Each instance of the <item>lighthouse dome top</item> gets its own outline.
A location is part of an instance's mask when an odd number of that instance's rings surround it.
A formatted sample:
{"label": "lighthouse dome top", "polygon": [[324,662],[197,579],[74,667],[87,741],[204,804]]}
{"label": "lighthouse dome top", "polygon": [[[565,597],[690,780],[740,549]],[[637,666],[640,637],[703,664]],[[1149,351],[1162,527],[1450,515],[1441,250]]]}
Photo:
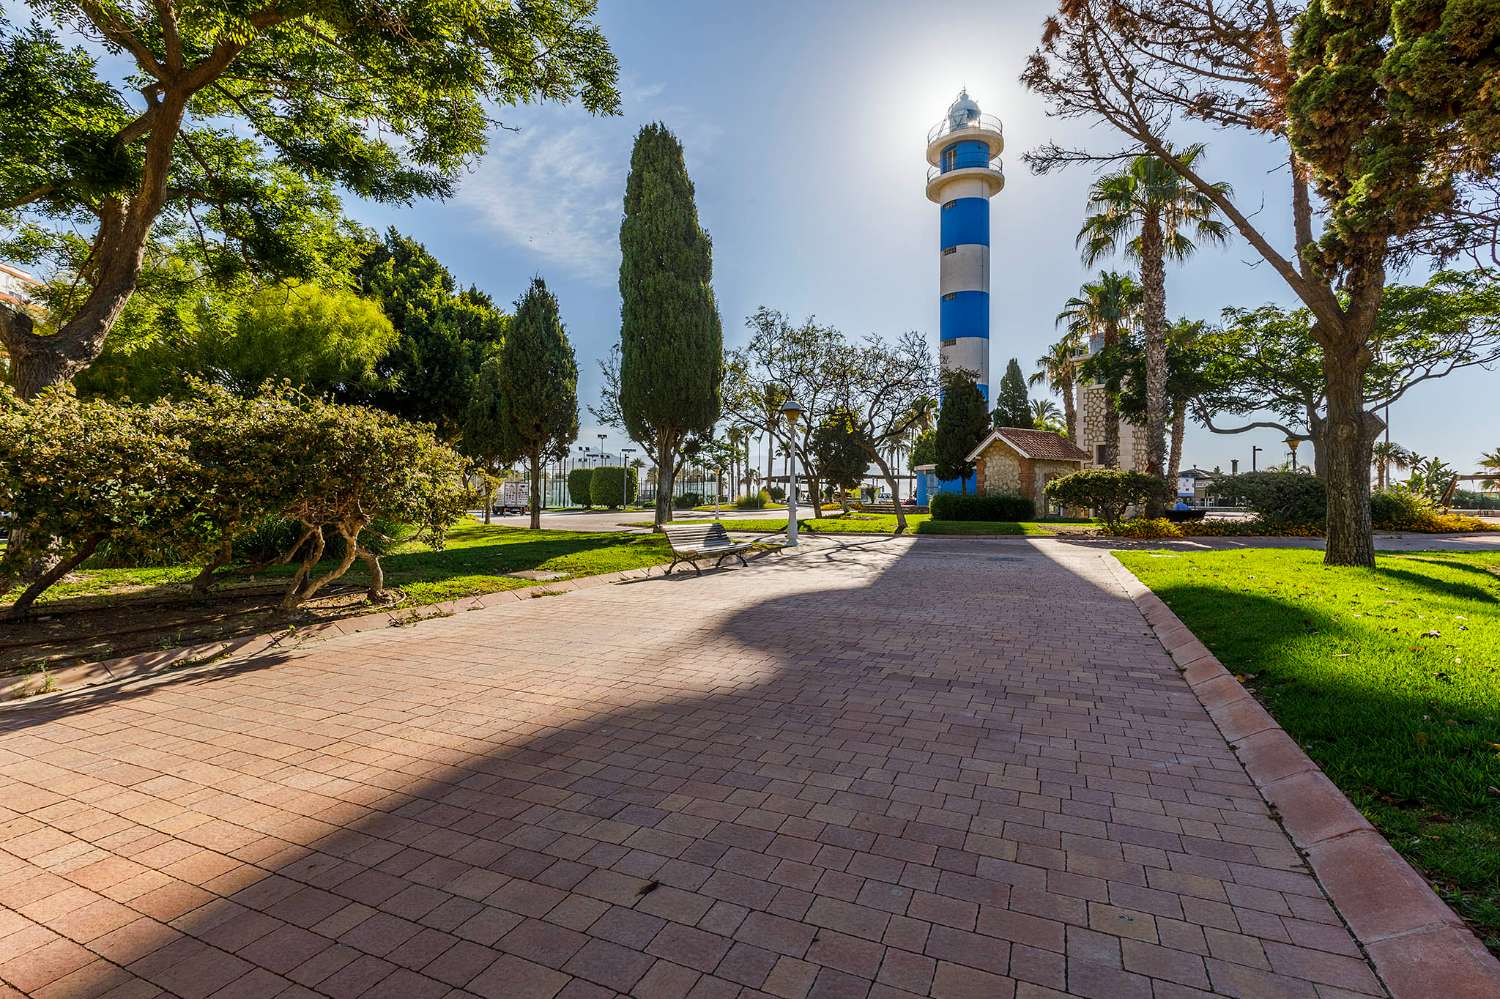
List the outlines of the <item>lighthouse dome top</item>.
{"label": "lighthouse dome top", "polygon": [[978,105],[967,93],[964,88],[948,109],[947,120],[951,129],[959,129],[968,127],[980,119],[980,110]]}

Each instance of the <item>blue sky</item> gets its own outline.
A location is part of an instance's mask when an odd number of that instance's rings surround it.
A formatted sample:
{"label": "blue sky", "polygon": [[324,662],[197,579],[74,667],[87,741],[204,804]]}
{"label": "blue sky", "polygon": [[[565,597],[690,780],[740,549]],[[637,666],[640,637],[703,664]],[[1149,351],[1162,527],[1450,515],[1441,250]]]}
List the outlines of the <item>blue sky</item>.
{"label": "blue sky", "polygon": [[[799,317],[812,314],[853,334],[921,329],[936,339],[938,316],[938,209],[924,198],[924,138],[961,86],[1005,124],[1007,188],[992,201],[992,368],[997,378],[1009,356],[1021,357],[1025,370],[1054,338],[1053,316],[1087,276],[1073,245],[1091,172],[1033,177],[1020,161],[1021,152],[1048,139],[1112,148],[1115,136],[1082,123],[1052,120],[1016,79],[1052,4],[1043,0],[938,3],[764,0],[747,4],[604,0],[599,18],[622,66],[623,115],[603,120],[557,104],[506,110],[502,117],[521,132],[496,132],[488,156],[465,178],[456,199],[404,209],[351,203],[350,213],[371,225],[394,224],[426,243],[458,277],[509,303],[538,272],[558,294],[581,367],[580,402],[598,397],[597,361],[618,337],[618,222],[632,139],[640,124],[661,119],[682,138],[702,220],[715,242],[715,286],[728,342],[743,340],[745,317],[762,303]],[[1495,373],[1476,369],[1421,387],[1392,410],[1393,440],[1464,466],[1499,443]],[[1292,301],[1283,283],[1238,239],[1168,271],[1168,314],[1214,319],[1223,306]],[[1277,148],[1251,137],[1184,133],[1209,142],[1207,170],[1231,184],[1268,230],[1283,237],[1288,227],[1284,170]],[[1279,457],[1286,451],[1274,432],[1223,437],[1192,429],[1183,462],[1211,467],[1237,457],[1247,466],[1252,443]],[[581,442],[596,443],[597,428],[584,408]]]}

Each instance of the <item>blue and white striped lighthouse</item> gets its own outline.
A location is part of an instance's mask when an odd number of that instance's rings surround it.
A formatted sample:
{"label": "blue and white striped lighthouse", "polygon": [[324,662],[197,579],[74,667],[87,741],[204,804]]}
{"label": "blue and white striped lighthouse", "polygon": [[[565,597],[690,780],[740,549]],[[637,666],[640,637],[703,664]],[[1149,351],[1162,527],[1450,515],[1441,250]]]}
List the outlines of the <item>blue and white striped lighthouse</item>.
{"label": "blue and white striped lighthouse", "polygon": [[928,132],[927,143],[928,170],[926,192],[928,199],[941,205],[940,272],[940,362],[943,370],[964,369],[974,372],[987,401],[989,384],[990,248],[989,199],[1004,188],[1004,174],[999,156],[1004,146],[1002,127],[996,116],[983,114],[967,92],[963,90],[940,122]]}

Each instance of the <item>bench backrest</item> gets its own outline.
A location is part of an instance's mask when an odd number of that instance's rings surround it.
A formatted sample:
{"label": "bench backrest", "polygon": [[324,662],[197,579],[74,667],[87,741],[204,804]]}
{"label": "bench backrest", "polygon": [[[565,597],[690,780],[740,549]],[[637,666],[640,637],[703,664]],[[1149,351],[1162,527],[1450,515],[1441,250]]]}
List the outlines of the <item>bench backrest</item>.
{"label": "bench backrest", "polygon": [[721,523],[685,523],[664,525],[664,531],[673,549],[729,546],[735,544]]}

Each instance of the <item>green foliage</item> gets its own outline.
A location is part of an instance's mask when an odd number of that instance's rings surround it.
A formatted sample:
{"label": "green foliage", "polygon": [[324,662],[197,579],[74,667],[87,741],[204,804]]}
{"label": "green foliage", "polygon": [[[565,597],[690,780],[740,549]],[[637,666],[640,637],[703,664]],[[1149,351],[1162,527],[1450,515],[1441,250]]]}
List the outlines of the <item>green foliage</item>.
{"label": "green foliage", "polygon": [[1094,511],[1110,531],[1116,530],[1126,509],[1132,506],[1140,506],[1154,500],[1165,501],[1172,490],[1163,479],[1142,472],[1105,469],[1084,469],[1049,481],[1044,489],[1047,500],[1068,507],[1086,508]]}
{"label": "green foliage", "polygon": [[690,510],[702,503],[704,498],[701,493],[693,492],[685,492],[673,498],[672,502],[674,509]]}
{"label": "green foliage", "polygon": [[1032,428],[1033,422],[1026,381],[1016,358],[1010,358],[995,395],[996,404],[990,414],[991,424],[996,427]]}
{"label": "green foliage", "polygon": [[819,423],[811,435],[810,445],[821,481],[834,488],[846,490],[857,488],[869,467],[869,458],[857,436],[850,416],[845,413],[833,413]]}
{"label": "green foliage", "polygon": [[921,431],[914,439],[909,453],[909,465],[912,469],[926,465],[935,465],[937,460],[936,439],[936,428]]}
{"label": "green foliage", "polygon": [[779,485],[771,485],[768,490],[762,490],[767,492],[773,502],[778,503],[784,502],[786,498],[786,489]]}
{"label": "green foliage", "polygon": [[986,412],[985,401],[972,372],[951,369],[942,374],[942,392],[935,433],[936,473],[940,480],[966,479],[976,467],[967,457],[980,443],[990,428],[990,419]]}
{"label": "green foliage", "polygon": [[658,122],[642,128],[636,138],[625,194],[620,236],[621,339],[619,409],[629,437],[654,447],[665,479],[657,517],[659,523],[665,514],[665,489],[670,487],[679,443],[688,433],[708,437],[722,410],[723,332],[711,285],[712,267],[711,241],[699,222],[680,141]]}
{"label": "green foliage", "polygon": [[[1496,8],[1486,0],[1431,0],[1419,3],[1335,3],[1313,0],[1297,19],[1290,59],[1296,80],[1287,97],[1290,141],[1329,208],[1315,253],[1316,262],[1329,271],[1363,265],[1372,252],[1383,258],[1391,241],[1422,229],[1447,210],[1465,207],[1465,182],[1494,176],[1500,163],[1500,107],[1492,93],[1500,62],[1495,41]],[[1447,256],[1475,244],[1490,244],[1492,219],[1477,215],[1434,240],[1423,238],[1423,248]]]}
{"label": "green foliage", "polygon": [[574,468],[569,471],[567,480],[568,492],[570,500],[574,506],[589,508],[592,502],[592,470],[588,468]]}
{"label": "green foliage", "polygon": [[1326,513],[1326,487],[1323,480],[1311,474],[1286,471],[1263,471],[1223,477],[1215,480],[1209,491],[1221,504],[1246,507],[1267,525],[1315,525],[1323,523]]}
{"label": "green foliage", "polygon": [[[363,530],[377,522],[412,525],[418,537],[436,546],[471,498],[462,481],[467,463],[423,428],[370,408],[335,405],[278,387],[248,400],[219,387],[203,386],[190,398],[143,407],[77,400],[57,391],[45,392],[30,404],[9,404],[0,413],[0,507],[13,511],[25,542],[6,550],[7,570],[54,549],[65,565],[106,542],[118,554],[168,550],[186,560],[212,553],[205,574],[233,560],[233,540],[273,519],[288,519],[302,525],[295,543],[307,553],[284,594],[283,605],[290,610],[342,575],[357,556],[369,566],[371,597],[382,596],[378,555],[360,543]],[[341,540],[344,558],[334,568],[313,579],[310,574],[331,535]],[[19,597],[12,611],[20,613],[56,578],[44,578]]]}
{"label": "green foliage", "polygon": [[191,394],[193,381],[212,382],[240,394],[253,394],[267,381],[283,381],[314,394],[360,395],[373,389],[377,364],[396,341],[396,333],[378,305],[346,289],[294,282],[255,289],[245,284],[206,286],[165,282],[163,288],[143,290],[131,298],[98,360],[74,379],[81,395],[149,402],[165,396],[182,397]]}
{"label": "green foliage", "polygon": [[756,493],[739,497],[735,502],[735,508],[741,510],[761,510],[773,502],[771,495],[766,489],[761,489]]}
{"label": "green foliage", "polygon": [[1407,490],[1420,494],[1434,504],[1440,501],[1455,473],[1453,468],[1444,461],[1435,457],[1428,457],[1412,454],[1409,459],[1410,474],[1407,481],[1404,485]]}
{"label": "green foliage", "polygon": [[933,521],[980,521],[1003,522],[1032,520],[1036,514],[1034,501],[1029,497],[1001,494],[963,495],[944,491],[931,498],[930,510]]}
{"label": "green foliage", "polygon": [[1425,495],[1408,489],[1396,488],[1373,492],[1371,496],[1371,517],[1373,526],[1378,529],[1393,530],[1420,530],[1438,511],[1436,505]]}
{"label": "green foliage", "polygon": [[142,7],[59,0],[31,6],[32,23],[0,19],[0,220],[15,236],[0,254],[23,260],[43,257],[82,276],[87,295],[60,322],[56,338],[30,339],[7,307],[0,331],[24,380],[24,396],[77,371],[96,356],[119,309],[132,292],[147,242],[188,234],[202,243],[214,273],[315,278],[328,243],[343,237],[338,191],[394,205],[453,194],[457,177],[485,152],[496,107],[577,97],[593,113],[615,113],[617,62],[592,18],[593,0],[436,0],[409,10],[380,12],[331,0],[294,5],[185,5],[174,0]]}
{"label": "green foliage", "polygon": [[493,473],[501,467],[500,454],[506,431],[503,425],[502,402],[502,386],[503,372],[498,358],[492,356],[482,364],[471,388],[461,427],[461,451],[476,461],[484,471]]}
{"label": "green foliage", "polygon": [[359,289],[379,302],[399,336],[377,365],[380,381],[363,399],[408,419],[433,423],[443,439],[458,436],[481,365],[498,351],[510,318],[486,295],[474,288],[458,292],[452,274],[421,244],[391,228],[382,241],[372,244],[354,273]]}
{"label": "green foliage", "polygon": [[539,276],[516,305],[516,311],[496,359],[499,381],[497,456],[506,463],[526,458],[530,467],[532,529],[539,527],[540,505],[539,477],[542,463],[563,458],[578,432],[577,369],[574,354],[560,317],[557,299],[548,290]]}
{"label": "green foliage", "polygon": [[1378,554],[1374,568],[1324,568],[1317,551],[1244,550],[1200,553],[1122,552],[1118,558],[1157,594],[1234,674],[1239,674],[1255,696],[1351,801],[1498,950],[1500,946],[1500,811],[1490,788],[1500,787],[1500,701],[1500,556],[1490,553]]}
{"label": "green foliage", "polygon": [[590,489],[591,505],[597,507],[618,508],[634,502],[637,494],[637,477],[634,470],[618,466],[601,466],[592,469],[590,479]]}

